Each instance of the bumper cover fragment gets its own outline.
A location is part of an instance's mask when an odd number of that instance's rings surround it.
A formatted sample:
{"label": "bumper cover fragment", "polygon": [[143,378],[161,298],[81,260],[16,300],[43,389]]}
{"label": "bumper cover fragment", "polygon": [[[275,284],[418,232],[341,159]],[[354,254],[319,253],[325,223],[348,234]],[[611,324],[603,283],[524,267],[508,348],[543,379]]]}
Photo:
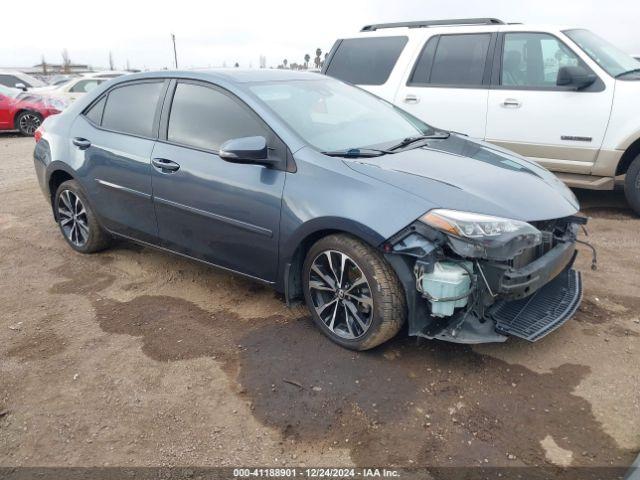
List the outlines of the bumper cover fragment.
{"label": "bumper cover fragment", "polygon": [[540,339],[559,327],[573,316],[581,302],[582,296],[582,285],[580,273],[568,268],[563,271],[552,281],[542,287],[533,294],[519,300],[498,303],[491,308],[490,315],[495,322],[497,332],[501,334],[516,336],[532,342]]}

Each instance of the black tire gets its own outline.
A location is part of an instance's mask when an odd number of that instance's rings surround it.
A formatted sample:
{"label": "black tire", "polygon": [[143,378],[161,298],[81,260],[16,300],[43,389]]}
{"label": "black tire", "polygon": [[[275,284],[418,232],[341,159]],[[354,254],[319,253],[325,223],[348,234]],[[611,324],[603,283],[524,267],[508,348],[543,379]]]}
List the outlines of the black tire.
{"label": "black tire", "polygon": [[42,117],[39,113],[31,111],[23,111],[18,114],[15,120],[15,126],[23,136],[33,136],[36,130],[42,123]]}
{"label": "black tire", "polygon": [[[107,232],[101,227],[80,185],[74,180],[69,180],[62,183],[56,191],[53,200],[53,206],[58,225],[63,236],[71,248],[78,252],[86,254],[97,252],[108,247],[111,239]],[[75,199],[79,200],[78,204]]]}
{"label": "black tire", "polygon": [[[334,342],[346,348],[354,350],[365,350],[373,348],[394,337],[401,328],[406,319],[406,303],[403,289],[393,269],[380,253],[355,237],[343,234],[335,234],[323,238],[313,245],[307,254],[303,267],[303,287],[306,303],[314,321],[324,334]],[[312,266],[318,267],[320,259],[333,258],[341,259],[343,254],[347,257],[347,263],[338,276],[334,270],[332,278],[345,277],[343,284],[336,288],[316,288],[319,284],[317,270],[313,273],[315,280],[312,279]],[[328,308],[338,311],[342,302],[344,327],[337,328],[336,312],[332,314],[334,321],[328,320],[326,324],[315,309],[320,302],[318,296],[327,296],[324,305],[330,304],[329,299],[334,298],[336,303]],[[354,305],[359,309],[355,314],[361,313],[368,317],[368,328],[356,332],[355,338],[344,338],[348,333],[352,333],[360,323],[356,323],[353,310]],[[355,271],[359,275],[363,273],[367,283],[366,287],[356,286],[359,282],[357,277],[349,289],[349,276]],[[354,300],[358,298],[363,299],[369,294],[366,305]],[[340,301],[337,289],[343,292]],[[364,288],[364,292],[356,290],[354,288]],[[336,269],[340,272],[340,266],[336,264]],[[314,288],[310,288],[310,282],[314,283]],[[340,281],[333,281],[335,287]],[[334,323],[334,329],[329,328]],[[345,293],[349,291],[356,294]],[[348,332],[343,329],[348,328]]]}
{"label": "black tire", "polygon": [[625,178],[625,195],[629,204],[636,213],[640,216],[640,155],[638,155],[632,162],[627,171]]}

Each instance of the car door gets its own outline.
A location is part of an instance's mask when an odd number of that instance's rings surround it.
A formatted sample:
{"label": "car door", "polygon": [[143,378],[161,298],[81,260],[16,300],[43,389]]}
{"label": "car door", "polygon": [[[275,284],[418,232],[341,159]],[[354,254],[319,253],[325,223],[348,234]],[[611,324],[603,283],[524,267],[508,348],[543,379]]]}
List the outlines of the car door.
{"label": "car door", "polygon": [[281,200],[286,174],[282,169],[251,164],[230,163],[217,156],[222,143],[229,139],[260,135],[267,139],[269,154],[286,162],[287,148],[281,141],[246,104],[226,91],[210,84],[179,80],[174,85],[169,108],[163,109],[163,122],[158,142],[153,149],[153,195],[160,239],[165,247],[228,269],[268,281],[275,281],[278,258],[278,243]]}
{"label": "car door", "polygon": [[113,88],[90,105],[74,122],[71,132],[72,165],[77,171],[79,178],[104,226],[111,231],[129,237],[151,243],[157,243],[157,224],[151,196],[151,157],[157,134],[162,99],[168,85],[168,80],[150,80],[124,83]]}
{"label": "car door", "polygon": [[398,89],[394,103],[426,122],[436,127],[459,132],[478,138],[484,138],[491,69],[490,57],[495,43],[496,34],[489,32],[469,32],[463,33],[436,35],[430,37],[424,45],[406,82]]}
{"label": "car door", "polygon": [[534,32],[504,32],[499,39],[494,72],[488,105],[486,139],[528,157],[555,171],[581,173],[589,173],[602,143],[609,117],[613,96],[613,84],[608,85],[600,78],[586,89],[578,90],[555,85],[561,66],[580,66],[589,72],[595,73],[578,55],[559,38],[548,33]]}

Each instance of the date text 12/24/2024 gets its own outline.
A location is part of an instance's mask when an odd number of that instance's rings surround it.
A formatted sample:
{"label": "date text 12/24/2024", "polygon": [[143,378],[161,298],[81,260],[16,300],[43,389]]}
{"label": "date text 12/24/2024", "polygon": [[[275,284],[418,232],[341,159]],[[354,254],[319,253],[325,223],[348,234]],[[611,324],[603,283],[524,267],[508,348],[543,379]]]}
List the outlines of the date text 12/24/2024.
{"label": "date text 12/24/2024", "polygon": [[400,474],[397,470],[390,469],[368,468],[263,468],[237,468],[233,470],[233,477],[238,478],[265,477],[266,478],[291,478],[295,477],[314,478],[384,478],[398,478]]}

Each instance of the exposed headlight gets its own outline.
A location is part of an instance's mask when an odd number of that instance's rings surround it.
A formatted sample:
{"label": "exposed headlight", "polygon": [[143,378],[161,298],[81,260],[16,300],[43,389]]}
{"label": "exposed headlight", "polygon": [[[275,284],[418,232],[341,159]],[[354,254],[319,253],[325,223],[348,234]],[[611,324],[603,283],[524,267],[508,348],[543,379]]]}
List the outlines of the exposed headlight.
{"label": "exposed headlight", "polygon": [[422,222],[444,232],[455,236],[474,240],[489,239],[504,236],[517,236],[522,235],[530,237],[536,243],[541,242],[541,232],[528,223],[516,220],[480,214],[474,213],[443,209],[435,209],[428,212],[420,218]]}

